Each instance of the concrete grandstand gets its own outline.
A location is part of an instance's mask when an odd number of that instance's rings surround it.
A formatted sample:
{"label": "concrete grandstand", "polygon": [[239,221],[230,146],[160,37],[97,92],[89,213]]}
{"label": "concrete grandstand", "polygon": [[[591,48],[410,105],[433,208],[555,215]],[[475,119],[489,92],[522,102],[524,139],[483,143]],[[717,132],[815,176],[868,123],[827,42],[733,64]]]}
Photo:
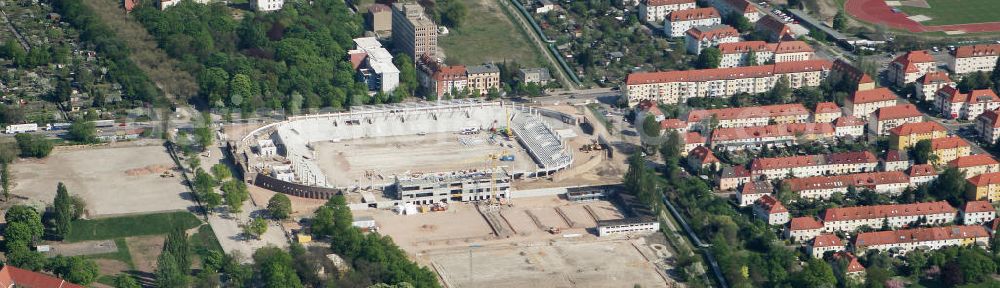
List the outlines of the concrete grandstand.
{"label": "concrete grandstand", "polygon": [[[237,142],[230,143],[231,152],[242,170],[245,181],[273,190],[302,197],[323,199],[348,191],[392,191],[398,180],[430,173],[470,173],[502,167],[510,178],[493,181],[552,176],[555,172],[568,168],[573,162],[573,155],[562,136],[546,123],[535,109],[506,103],[466,99],[354,107],[348,112],[291,117],[287,120],[258,128]],[[385,199],[374,199],[381,207],[403,203],[431,203],[441,195],[400,198],[398,193],[384,193]],[[487,131],[499,131],[509,125],[516,141]],[[269,146],[257,147],[259,143],[274,143],[278,153],[271,152]],[[510,197],[509,191],[498,191],[497,196]],[[454,199],[478,199],[478,197],[454,197]],[[509,156],[503,161],[499,161],[499,156]],[[371,197],[365,197],[364,202],[369,203]],[[510,189],[508,184],[499,186]]]}

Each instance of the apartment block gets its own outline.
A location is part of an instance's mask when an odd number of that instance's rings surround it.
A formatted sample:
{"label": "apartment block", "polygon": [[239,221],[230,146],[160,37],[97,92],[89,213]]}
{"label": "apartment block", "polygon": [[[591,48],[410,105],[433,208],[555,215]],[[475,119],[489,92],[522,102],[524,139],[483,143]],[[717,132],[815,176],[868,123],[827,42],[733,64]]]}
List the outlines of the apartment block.
{"label": "apartment block", "polygon": [[988,201],[969,201],[960,209],[960,217],[962,220],[962,224],[967,225],[982,225],[996,218],[996,208]]}
{"label": "apartment block", "polygon": [[807,253],[814,258],[822,259],[826,252],[836,252],[846,250],[845,246],[839,237],[834,234],[822,234],[815,237],[807,247]]}
{"label": "apartment block", "polygon": [[929,164],[917,164],[912,166],[907,170],[907,174],[910,179],[910,186],[914,187],[936,180],[938,176],[937,170],[933,165]]}
{"label": "apartment block", "polygon": [[371,30],[381,37],[391,36],[392,28],[392,9],[388,5],[380,4],[374,4],[368,8],[368,14],[366,15],[366,19]]}
{"label": "apartment block", "polygon": [[685,148],[682,152],[682,156],[686,156],[688,152],[692,150],[697,147],[704,146],[706,145],[707,141],[699,132],[689,132],[685,134]]}
{"label": "apartment block", "polygon": [[[717,181],[720,190],[729,191],[739,188],[741,186],[751,182],[751,176],[750,171],[743,166],[735,166],[731,167],[727,167],[723,168]],[[750,205],[760,197],[757,197],[745,205]]]}
{"label": "apartment block", "polygon": [[961,46],[950,52],[952,56],[947,64],[950,70],[957,74],[965,74],[979,71],[990,72],[996,68],[998,56],[1000,58],[1000,44],[985,44],[981,45]]}
{"label": "apartment block", "polygon": [[719,13],[715,8],[709,7],[707,8],[698,8],[674,11],[669,14],[663,24],[664,34],[670,37],[683,37],[685,32],[697,26],[709,26],[721,24],[721,18]]}
{"label": "apartment block", "polygon": [[795,217],[790,220],[789,227],[785,230],[784,237],[797,242],[804,242],[810,240],[824,232],[824,224],[813,217]]}
{"label": "apartment block", "polygon": [[813,112],[813,122],[820,123],[832,123],[837,119],[843,116],[842,110],[840,108],[836,103],[832,102],[819,102],[816,106]]}
{"label": "apartment block", "polygon": [[865,130],[865,122],[857,117],[847,115],[838,118],[834,121],[835,135],[837,137],[855,137],[855,138],[864,136]]}
{"label": "apartment block", "polygon": [[754,65],[759,65],[773,63],[803,61],[810,60],[814,58],[815,53],[812,47],[803,41],[784,41],[777,43],[767,43],[763,41],[743,41],[739,42],[719,44],[718,48],[720,49],[722,56],[719,67],[723,68],[745,66],[752,66],[750,59],[753,58]]}
{"label": "apartment block", "polygon": [[884,158],[881,162],[881,167],[882,171],[903,171],[911,167],[913,163],[908,154],[906,150],[887,150]]}
{"label": "apartment block", "polygon": [[875,171],[879,164],[879,159],[869,151],[860,151],[856,152],[847,152],[817,155],[811,155],[765,158],[754,159],[751,164],[751,174],[755,177],[763,176],[767,179],[783,179],[789,177],[808,177],[824,175],[860,173]]}
{"label": "apartment block", "polygon": [[714,153],[709,149],[703,146],[699,146],[689,152],[686,158],[688,163],[689,167],[696,167],[702,169],[717,169],[721,164],[720,160],[714,156]]}
{"label": "apartment block", "polygon": [[966,187],[967,191],[966,192],[967,197],[976,200],[984,200],[992,203],[1000,200],[1000,172],[994,172],[992,173],[986,173],[974,176],[968,179]]}
{"label": "apartment block", "polygon": [[716,24],[709,26],[695,26],[685,32],[685,45],[688,53],[699,55],[703,49],[717,46],[723,43],[732,43],[740,41],[740,33],[734,28],[730,26],[721,24]]}
{"label": "apartment block", "polygon": [[962,93],[952,86],[945,86],[937,91],[935,102],[936,106],[942,114],[953,119],[959,119],[970,120],[974,119],[984,112],[995,110],[1000,108],[1000,98],[990,89],[973,90],[968,93]]}
{"label": "apartment block", "polygon": [[734,13],[741,14],[751,23],[755,23],[761,19],[764,15],[757,7],[745,0],[708,0],[709,5],[716,8],[724,15],[729,15]]}
{"label": "apartment block", "polygon": [[639,2],[638,11],[640,20],[647,23],[653,23],[658,24],[666,19],[669,14],[675,11],[694,9],[696,8],[696,0],[644,0]]}
{"label": "apartment block", "polygon": [[688,113],[686,118],[689,128],[698,127],[707,128],[707,122],[712,121],[716,121],[716,128],[748,127],[757,126],[764,126],[772,124],[809,123],[810,112],[801,104],[779,104],[773,105],[746,107],[713,109],[705,110],[694,110]]}
{"label": "apartment block", "polygon": [[[852,232],[863,226],[867,226],[873,229],[894,228],[904,227],[919,220],[923,220],[926,225],[939,225],[951,223],[955,221],[957,210],[945,201],[929,202],[906,204],[897,204],[830,208],[824,211],[821,217],[826,232]],[[888,227],[883,226],[888,223]]]}
{"label": "apartment block", "polygon": [[717,128],[712,131],[710,143],[711,147],[724,147],[730,150],[740,150],[754,147],[758,148],[766,146],[777,146],[794,144],[804,141],[827,140],[834,137],[834,130],[832,125],[828,123],[797,123],[795,124],[780,124],[764,126],[747,127],[739,128]]}
{"label": "apartment block", "polygon": [[812,87],[819,86],[821,82],[829,73],[832,63],[825,60],[810,60],[808,61],[786,62],[757,66],[680,71],[631,73],[627,76],[624,90],[630,106],[636,106],[641,100],[659,101],[669,104],[675,104],[685,102],[688,98],[705,97],[727,97],[743,92],[752,94],[768,92],[780,77],[788,77],[791,88]]}
{"label": "apartment block", "polygon": [[906,84],[915,82],[919,78],[924,75],[931,72],[935,72],[937,65],[933,57],[925,50],[917,50],[908,52],[898,57],[889,63],[887,71],[888,78],[890,79],[891,83],[898,87],[904,87]]}
{"label": "apartment block", "polygon": [[757,21],[754,28],[756,32],[765,36],[767,41],[774,42],[794,40],[796,38],[791,29],[791,27],[774,17],[768,16],[764,16]]}
{"label": "apartment block", "polygon": [[779,200],[769,195],[766,195],[761,197],[754,203],[753,212],[757,219],[761,219],[770,225],[782,225],[790,221],[788,210],[785,208]]}
{"label": "apartment block", "polygon": [[737,201],[740,207],[745,207],[754,204],[759,199],[764,196],[772,195],[774,188],[772,184],[768,181],[759,181],[751,181],[744,184],[737,195]]}
{"label": "apartment block", "polygon": [[486,64],[482,65],[467,66],[466,70],[468,82],[468,88],[473,95],[483,96],[487,95],[490,89],[496,89],[498,93],[500,89],[500,70],[495,64]]}
{"label": "apartment block", "polygon": [[960,157],[970,156],[971,152],[971,144],[962,138],[957,136],[951,136],[931,140],[931,145],[933,153],[936,157],[936,158],[933,164],[940,164],[947,163]]}
{"label": "apartment block", "polygon": [[991,156],[987,154],[977,154],[957,158],[949,162],[948,163],[948,167],[955,167],[961,172],[965,173],[965,177],[968,179],[978,175],[997,172],[1000,172],[1000,163]]}
{"label": "apartment block", "polygon": [[939,71],[928,73],[920,78],[918,80],[915,84],[916,92],[916,98],[925,101],[935,101],[936,92],[946,86],[956,87],[956,83],[944,72]]}
{"label": "apartment block", "polygon": [[929,122],[910,123],[906,123],[889,130],[889,146],[891,150],[899,150],[908,149],[916,145],[919,141],[935,139],[946,137],[948,133],[947,129],[936,122],[928,121]]}
{"label": "apartment block", "polygon": [[984,246],[988,244],[990,235],[983,226],[954,226],[906,229],[891,231],[867,232],[858,234],[853,245],[855,253],[862,255],[869,250],[876,250],[896,255],[903,255],[914,250],[930,251],[953,246],[968,246],[975,245]]}
{"label": "apartment block", "polygon": [[875,89],[875,81],[866,73],[853,66],[853,65],[840,59],[833,62],[833,70],[846,79],[848,79],[853,86],[855,91],[860,91]]}
{"label": "apartment block", "polygon": [[397,177],[395,182],[397,199],[412,204],[422,205],[445,202],[462,201],[462,202],[486,200],[494,198],[503,199],[510,199],[512,175],[505,169],[501,168],[483,170],[461,171],[442,173],[433,173],[422,175],[418,177]]}
{"label": "apartment block", "polygon": [[355,68],[361,81],[367,84],[369,91],[379,91],[389,93],[393,91],[398,87],[400,71],[392,62],[393,56],[381,44],[375,37],[354,38],[356,46],[354,50],[347,51],[354,64],[354,59],[360,58],[361,60]]}
{"label": "apartment block", "polygon": [[888,171],[886,172],[873,172],[852,174],[831,176],[817,176],[801,178],[790,178],[782,181],[782,185],[787,185],[791,190],[802,198],[811,199],[828,199],[835,193],[846,194],[851,186],[861,189],[869,189],[882,194],[899,194],[909,186],[909,180],[907,175],[901,171]]}
{"label": "apartment block", "polygon": [[814,58],[815,52],[811,45],[803,41],[782,41],[775,44],[769,44],[772,46],[774,56],[773,63],[787,62],[804,61]]}
{"label": "apartment block", "polygon": [[869,131],[878,135],[887,135],[888,131],[901,125],[908,123],[916,123],[923,122],[923,114],[912,104],[900,105],[880,108],[871,114],[869,118],[868,127]]}
{"label": "apartment block", "polygon": [[845,103],[846,114],[865,120],[874,112],[880,108],[893,106],[897,106],[897,95],[887,88],[882,87],[868,90],[860,90],[853,92],[850,96],[845,99]]}
{"label": "apartment block", "polygon": [[976,117],[976,118],[974,127],[980,137],[985,141],[994,145],[1000,137],[1000,113],[996,110],[988,110]]}
{"label": "apartment block", "polygon": [[392,36],[395,49],[409,55],[412,59],[416,59],[425,54],[436,57],[437,51],[437,26],[430,18],[425,15],[423,7],[415,3],[408,3],[398,2],[392,4]]}
{"label": "apartment block", "polygon": [[460,65],[454,66],[449,66],[433,59],[428,55],[424,54],[419,59],[417,63],[418,79],[423,87],[428,87],[438,100],[448,96],[468,90],[468,75],[465,66]]}

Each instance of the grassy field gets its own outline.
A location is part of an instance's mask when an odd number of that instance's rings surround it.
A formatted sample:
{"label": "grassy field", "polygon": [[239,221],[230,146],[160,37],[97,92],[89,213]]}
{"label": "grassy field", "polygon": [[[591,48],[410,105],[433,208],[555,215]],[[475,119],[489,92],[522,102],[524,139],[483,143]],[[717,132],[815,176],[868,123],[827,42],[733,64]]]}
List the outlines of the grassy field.
{"label": "grassy field", "polygon": [[202,222],[189,212],[169,212],[165,213],[150,214],[109,218],[92,220],[79,220],[72,223],[71,230],[64,241],[69,242],[110,239],[135,236],[164,234],[170,231],[175,225],[179,225],[186,229],[195,228]]}
{"label": "grassy field", "polygon": [[919,15],[925,15],[934,19],[922,22],[923,25],[929,26],[973,23],[996,22],[1000,21],[1000,1],[994,0],[925,0],[929,4],[931,8],[921,8],[906,6],[899,6],[903,10],[910,16]]}
{"label": "grassy field", "polygon": [[543,57],[532,43],[521,27],[515,27],[497,2],[505,0],[469,0],[465,3],[468,10],[467,16],[461,27],[450,29],[449,35],[439,37],[439,46],[443,49],[449,64],[456,64],[473,65],[491,62],[499,63],[505,60],[515,60],[523,66],[530,67],[539,67],[545,63]]}

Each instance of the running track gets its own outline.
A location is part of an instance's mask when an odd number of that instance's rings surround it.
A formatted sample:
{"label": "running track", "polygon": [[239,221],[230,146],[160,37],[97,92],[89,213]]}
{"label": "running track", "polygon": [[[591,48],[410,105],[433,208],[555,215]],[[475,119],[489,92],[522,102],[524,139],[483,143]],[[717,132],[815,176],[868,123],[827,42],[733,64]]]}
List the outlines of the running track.
{"label": "running track", "polygon": [[1000,22],[979,23],[932,26],[925,26],[912,20],[908,19],[906,13],[894,13],[884,0],[847,0],[845,9],[849,14],[858,19],[867,22],[877,24],[883,24],[891,28],[905,30],[916,33],[922,32],[943,31],[964,31],[968,33],[989,32],[1000,31]]}

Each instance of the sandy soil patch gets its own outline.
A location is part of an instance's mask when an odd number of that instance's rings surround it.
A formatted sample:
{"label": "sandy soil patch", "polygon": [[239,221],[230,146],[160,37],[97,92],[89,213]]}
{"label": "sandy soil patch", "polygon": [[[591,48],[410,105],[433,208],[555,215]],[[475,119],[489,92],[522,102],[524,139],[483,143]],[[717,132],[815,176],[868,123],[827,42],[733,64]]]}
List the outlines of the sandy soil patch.
{"label": "sandy soil patch", "polygon": [[151,236],[130,237],[125,239],[127,244],[129,247],[136,270],[144,272],[154,273],[156,268],[157,259],[163,247],[165,236],[161,235],[157,235]]}
{"label": "sandy soil patch", "polygon": [[108,259],[94,259],[99,268],[99,273],[102,275],[111,275],[113,276],[124,272],[128,272],[130,269],[127,264],[121,261]]}

